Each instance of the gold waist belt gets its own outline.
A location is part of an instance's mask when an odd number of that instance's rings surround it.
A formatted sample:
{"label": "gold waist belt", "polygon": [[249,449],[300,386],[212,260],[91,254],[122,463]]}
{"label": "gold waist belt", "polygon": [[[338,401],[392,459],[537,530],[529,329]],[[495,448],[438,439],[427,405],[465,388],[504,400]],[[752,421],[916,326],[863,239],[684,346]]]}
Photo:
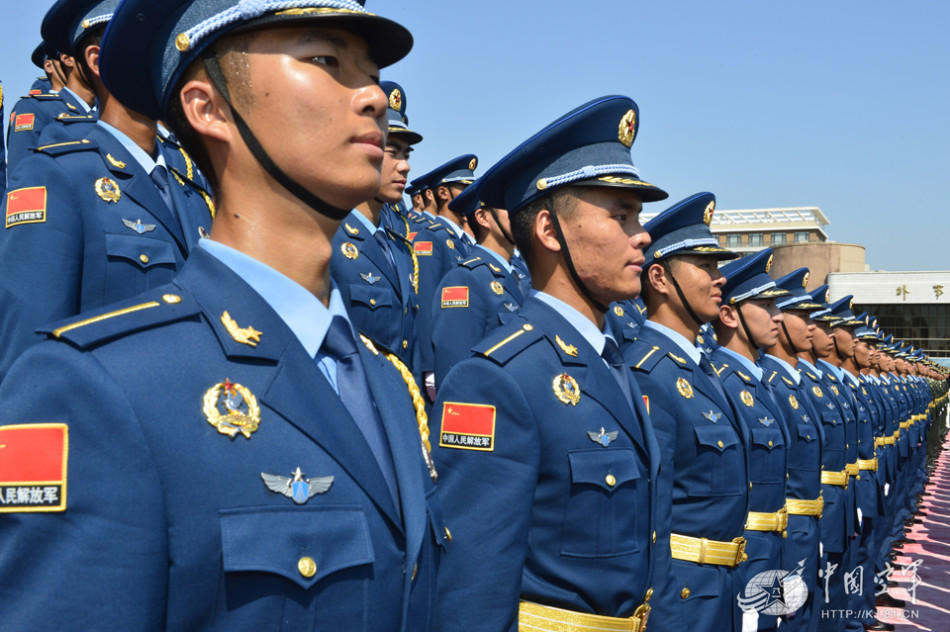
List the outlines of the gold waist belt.
{"label": "gold waist belt", "polygon": [[734,567],[747,559],[744,549],[746,543],[745,538],[739,537],[730,542],[719,541],[682,535],[673,533],[670,537],[671,557],[676,559],[704,564],[713,564]]}
{"label": "gold waist belt", "polygon": [[839,486],[847,488],[849,477],[848,472],[845,470],[839,472],[831,471],[823,471],[821,473],[821,483],[824,484]]}
{"label": "gold waist belt", "polygon": [[858,461],[846,464],[845,472],[850,476],[854,476],[857,477],[859,474],[859,468]]}
{"label": "gold waist belt", "polygon": [[567,610],[525,601],[519,603],[519,630],[526,630],[548,632],[645,632],[648,618],[651,608],[648,604],[653,592],[653,588],[649,588],[645,597],[645,602],[638,607],[633,616],[622,618],[598,615]]}
{"label": "gold waist belt", "polygon": [[878,460],[875,456],[875,458],[865,460],[859,458],[857,462],[860,470],[864,470],[877,471],[878,467]]}
{"label": "gold waist belt", "polygon": [[788,514],[787,509],[784,507],[777,512],[769,513],[749,511],[745,529],[756,531],[773,531],[781,533],[783,537],[787,537],[787,526],[788,522],[787,518]]}
{"label": "gold waist belt", "polygon": [[801,515],[816,516],[821,519],[823,508],[823,497],[819,496],[817,499],[811,500],[786,498],[786,505],[787,513],[791,515]]}

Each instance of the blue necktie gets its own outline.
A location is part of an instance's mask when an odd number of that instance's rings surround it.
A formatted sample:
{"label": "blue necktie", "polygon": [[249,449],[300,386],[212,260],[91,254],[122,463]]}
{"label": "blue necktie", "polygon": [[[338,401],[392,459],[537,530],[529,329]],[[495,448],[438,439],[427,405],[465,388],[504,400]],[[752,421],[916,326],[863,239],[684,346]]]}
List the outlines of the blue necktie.
{"label": "blue necktie", "polygon": [[384,229],[380,228],[375,231],[374,236],[375,241],[377,242],[382,250],[385,254],[394,271],[396,270],[395,261]]}
{"label": "blue necktie", "polygon": [[150,177],[155,184],[163,200],[170,211],[175,215],[175,208],[173,203],[169,185],[169,180],[167,171],[164,166],[157,164],[150,173]]}
{"label": "blue necktie", "polygon": [[345,407],[354,420],[374,455],[397,507],[399,506],[394,467],[389,444],[373,401],[350,327],[346,320],[339,316],[334,316],[320,349],[337,360],[337,391]]}
{"label": "blue necktie", "polygon": [[625,364],[621,353],[617,344],[610,336],[605,337],[605,345],[601,355],[610,367],[611,372],[624,394],[626,401],[633,407],[631,391],[627,376],[625,370]]}

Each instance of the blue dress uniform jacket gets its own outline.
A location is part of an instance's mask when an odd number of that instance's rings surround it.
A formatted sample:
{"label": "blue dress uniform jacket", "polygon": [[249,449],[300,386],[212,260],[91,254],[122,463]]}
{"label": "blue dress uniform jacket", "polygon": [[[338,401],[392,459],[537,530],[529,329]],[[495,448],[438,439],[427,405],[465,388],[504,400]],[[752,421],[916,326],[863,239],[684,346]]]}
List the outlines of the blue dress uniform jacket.
{"label": "blue dress uniform jacket", "polygon": [[638,335],[645,318],[646,309],[642,305],[642,301],[632,299],[614,302],[610,305],[606,313],[606,328],[614,338],[622,350],[637,340]]}
{"label": "blue dress uniform jacket", "polygon": [[11,113],[7,135],[7,162],[11,177],[16,170],[19,164],[32,155],[34,149],[41,145],[41,135],[50,124],[60,119],[73,120],[83,120],[87,115],[85,110],[68,91],[62,90],[58,93],[45,93],[26,96],[17,101]]}
{"label": "blue dress uniform jacket", "polygon": [[[367,227],[352,215],[360,211],[353,211],[341,224],[333,240],[333,252],[331,260],[331,275],[342,293],[347,312],[355,328],[386,348],[397,354],[404,363],[411,364],[413,349],[414,293],[409,275],[397,268]],[[403,247],[390,239],[390,248],[395,260],[397,248]]]}
{"label": "blue dress uniform jacket", "polygon": [[106,129],[92,127],[87,138],[43,148],[22,164],[27,168],[13,175],[4,205],[6,224],[0,236],[0,262],[12,300],[2,304],[4,322],[22,323],[25,331],[4,331],[4,356],[0,366],[0,375],[25,347],[40,339],[28,333],[40,325],[133,296],[147,289],[169,282],[186,258],[189,243],[198,236],[198,227],[210,228],[211,212],[200,191],[179,175],[169,179],[169,188],[178,213],[167,208],[154,182],[116,138]]}
{"label": "blue dress uniform jacket", "polygon": [[[657,545],[660,551],[669,545],[670,533],[729,542],[743,535],[748,505],[748,463],[746,451],[747,438],[729,403],[706,375],[692,360],[682,357],[683,350],[665,335],[644,325],[637,341],[623,351],[646,401],[660,448],[662,460],[657,492],[660,503],[657,508]],[[734,616],[736,594],[740,591],[738,568],[679,560],[657,560],[651,630],[706,630],[719,632],[738,628],[739,623]]]}
{"label": "blue dress uniform jacket", "polygon": [[[392,453],[399,499],[398,508],[360,430],[302,345],[266,302],[226,266],[198,248],[175,282],[108,308],[112,315],[94,323],[71,322],[52,331],[51,339],[27,351],[0,387],[4,423],[56,422],[68,425],[68,495],[64,513],[9,513],[0,522],[0,608],[9,629],[120,630],[429,630],[438,547],[445,529],[420,451],[420,437],[407,384],[389,361],[356,341],[368,384],[376,402]],[[262,473],[291,477],[298,467],[307,478],[334,477],[326,490],[300,502],[267,488]],[[228,436],[213,425],[230,418],[230,408],[258,421],[257,430]],[[225,310],[240,326],[261,332],[257,346],[241,343],[222,323]],[[242,398],[225,397],[228,383]]]}
{"label": "blue dress uniform jacket", "polygon": [[517,630],[518,599],[580,612],[618,617],[631,616],[650,593],[652,563],[664,557],[651,544],[659,458],[655,438],[636,385],[630,381],[634,410],[602,358],[566,319],[536,297],[529,297],[517,315],[475,347],[475,356],[456,365],[440,387],[433,414],[433,433],[441,431],[433,447],[439,471],[439,489],[452,537],[439,570],[439,632],[486,630]]}
{"label": "blue dress uniform jacket", "polygon": [[433,348],[436,384],[440,384],[454,365],[472,355],[471,348],[493,330],[502,324],[508,315],[517,312],[524,299],[518,279],[491,259],[491,255],[478,248],[473,248],[472,257],[464,261],[444,276],[435,294],[432,306],[432,319],[431,342],[421,340],[418,344],[431,344]]}

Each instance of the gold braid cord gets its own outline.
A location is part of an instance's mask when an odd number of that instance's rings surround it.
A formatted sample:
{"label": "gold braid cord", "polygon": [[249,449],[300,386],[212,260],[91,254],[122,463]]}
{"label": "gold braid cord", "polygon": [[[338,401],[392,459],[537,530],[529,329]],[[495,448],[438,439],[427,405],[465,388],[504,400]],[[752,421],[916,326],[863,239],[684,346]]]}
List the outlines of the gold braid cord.
{"label": "gold braid cord", "polygon": [[[179,150],[185,160],[187,175],[188,179],[194,182],[194,174],[193,161],[183,148],[179,147]],[[199,187],[196,187],[199,191],[209,209],[212,220],[215,218],[216,209],[212,198],[204,190]]]}
{"label": "gold braid cord", "polygon": [[411,242],[409,239],[410,227],[407,219],[400,215],[406,230],[405,239],[413,264],[413,272],[412,283],[415,295],[418,295],[419,289],[419,264],[417,256]]}
{"label": "gold braid cord", "polygon": [[[407,387],[412,400],[416,415],[417,423],[422,445],[422,451],[425,462],[433,481],[437,481],[438,475],[431,454],[430,434],[427,414],[425,410],[425,401],[415,380],[408,368],[395,354],[385,351],[384,356],[399,372]],[[379,351],[371,339],[360,333],[361,341],[376,355],[380,355]]]}

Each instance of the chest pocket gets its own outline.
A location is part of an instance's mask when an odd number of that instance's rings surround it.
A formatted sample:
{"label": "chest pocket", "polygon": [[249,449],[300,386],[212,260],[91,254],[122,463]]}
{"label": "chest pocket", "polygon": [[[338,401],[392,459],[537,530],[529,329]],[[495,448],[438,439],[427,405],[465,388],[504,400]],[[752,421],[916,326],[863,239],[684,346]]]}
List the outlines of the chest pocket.
{"label": "chest pocket", "polygon": [[123,260],[129,262],[139,269],[145,270],[157,266],[175,266],[176,260],[172,244],[162,240],[129,235],[105,234],[106,253],[110,260]]}
{"label": "chest pocket", "polygon": [[815,471],[819,470],[818,453],[820,449],[818,429],[808,423],[800,422],[795,425],[795,435],[797,440],[792,442],[789,452],[789,469]]}
{"label": "chest pocket", "polygon": [[743,452],[740,439],[729,422],[724,418],[716,425],[711,425],[704,421],[702,425],[693,426],[696,443],[696,458],[688,466],[690,474],[688,477],[689,485],[696,493],[714,495],[730,495],[744,492],[745,466]]}
{"label": "chest pocket", "polygon": [[636,451],[631,448],[595,448],[569,451],[568,455],[571,482],[562,531],[561,554],[565,556],[595,558],[628,554],[645,549],[649,537],[650,493],[648,480],[642,476],[642,465]]}
{"label": "chest pocket", "polygon": [[392,293],[389,288],[384,286],[378,287],[365,284],[350,284],[350,294],[352,302],[360,305],[371,310],[374,310],[385,307],[391,307],[393,304],[393,298]]}
{"label": "chest pocket", "polygon": [[750,477],[753,482],[764,483],[774,483],[783,481],[785,471],[784,438],[776,420],[768,427],[752,427],[751,432],[752,449],[750,453]]}
{"label": "chest pocket", "polygon": [[845,461],[844,451],[845,447],[845,427],[838,412],[826,409],[821,412],[821,417],[826,439],[823,454],[823,465],[828,469],[839,470],[844,469]]}

